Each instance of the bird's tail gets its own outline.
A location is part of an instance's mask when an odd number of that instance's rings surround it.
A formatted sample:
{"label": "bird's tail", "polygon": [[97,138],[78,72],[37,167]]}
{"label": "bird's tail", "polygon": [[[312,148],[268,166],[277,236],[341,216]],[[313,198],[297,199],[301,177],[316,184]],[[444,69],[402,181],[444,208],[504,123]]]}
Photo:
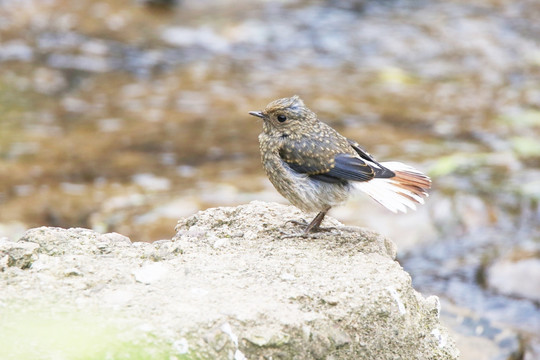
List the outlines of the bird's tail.
{"label": "bird's tail", "polygon": [[399,162],[383,162],[379,164],[395,173],[395,176],[390,178],[377,178],[364,182],[356,182],[355,187],[364,192],[376,201],[388,209],[395,213],[400,212],[407,212],[407,207],[416,211],[416,204],[424,204],[424,197],[428,196],[427,190],[431,187],[431,181],[429,177],[412,167]]}

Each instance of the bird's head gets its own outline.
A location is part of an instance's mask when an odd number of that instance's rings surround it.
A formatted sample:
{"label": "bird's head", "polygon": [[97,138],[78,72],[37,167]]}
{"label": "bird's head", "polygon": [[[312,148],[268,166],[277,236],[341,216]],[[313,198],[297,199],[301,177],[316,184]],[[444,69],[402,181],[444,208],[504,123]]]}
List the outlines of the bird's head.
{"label": "bird's head", "polygon": [[264,119],[264,132],[270,135],[288,136],[301,134],[303,132],[308,132],[310,127],[317,121],[316,115],[304,105],[303,101],[296,95],[289,98],[282,98],[269,103],[263,111],[252,111],[248,114]]}

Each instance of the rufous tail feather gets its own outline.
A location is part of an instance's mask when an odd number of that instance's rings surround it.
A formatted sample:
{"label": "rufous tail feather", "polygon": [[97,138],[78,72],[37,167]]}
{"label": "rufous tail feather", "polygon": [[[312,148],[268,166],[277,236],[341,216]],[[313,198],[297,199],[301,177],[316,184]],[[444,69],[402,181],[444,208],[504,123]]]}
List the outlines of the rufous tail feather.
{"label": "rufous tail feather", "polygon": [[355,187],[364,192],[376,201],[394,213],[401,212],[407,212],[407,209],[416,210],[416,204],[424,204],[424,198],[429,196],[427,192],[431,185],[431,181],[429,177],[412,167],[399,162],[382,162],[381,165],[393,171],[396,175],[391,178],[375,178],[366,182],[359,182],[355,183]]}

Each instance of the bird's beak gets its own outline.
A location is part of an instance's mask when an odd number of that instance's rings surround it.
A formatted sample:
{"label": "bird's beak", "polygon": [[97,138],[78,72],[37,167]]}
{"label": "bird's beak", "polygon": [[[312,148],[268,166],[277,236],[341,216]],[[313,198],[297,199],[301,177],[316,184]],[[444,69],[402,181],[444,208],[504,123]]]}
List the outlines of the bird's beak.
{"label": "bird's beak", "polygon": [[257,111],[250,111],[249,114],[253,116],[260,117],[258,118],[263,118],[263,119],[265,118],[263,114],[261,113],[263,112]]}

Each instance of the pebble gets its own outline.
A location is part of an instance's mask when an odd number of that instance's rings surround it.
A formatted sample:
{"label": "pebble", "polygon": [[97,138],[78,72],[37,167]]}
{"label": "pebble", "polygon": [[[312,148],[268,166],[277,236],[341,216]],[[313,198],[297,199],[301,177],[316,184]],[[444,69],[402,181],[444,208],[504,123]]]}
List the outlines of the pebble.
{"label": "pebble", "polygon": [[165,277],[169,270],[164,264],[160,263],[153,263],[144,265],[139,269],[132,272],[135,277],[135,281],[146,284],[151,284],[156,282]]}
{"label": "pebble", "polygon": [[8,255],[3,256],[5,257],[0,258],[0,271],[4,271],[8,267],[9,257]]}
{"label": "pebble", "polygon": [[2,238],[0,241],[0,269],[4,268],[1,264],[5,263],[5,267],[10,266],[15,266],[23,269],[29,267],[37,258],[37,252],[40,246],[38,244],[31,242],[12,242],[7,240],[7,238]]}
{"label": "pebble", "polygon": [[171,180],[164,177],[160,177],[150,173],[141,173],[132,176],[133,183],[148,191],[165,191],[171,189]]}
{"label": "pebble", "polygon": [[73,267],[74,268],[69,268],[65,270],[64,271],[64,276],[68,277],[73,276],[82,276],[84,275],[82,271],[80,269]]}
{"label": "pebble", "polygon": [[229,45],[227,41],[208,27],[196,28],[174,26],[166,28],[163,32],[161,36],[163,40],[171,45],[182,47],[188,47],[197,46],[218,53],[226,51],[228,49]]}
{"label": "pebble", "polygon": [[[520,343],[518,335],[513,331],[500,326],[489,321],[487,318],[481,317],[467,309],[458,307],[445,302],[441,316],[441,321],[450,331],[450,335],[456,342],[457,347],[461,350],[461,360],[483,360],[506,359],[513,359],[519,353]],[[437,331],[431,335],[437,337]]]}
{"label": "pebble", "polygon": [[296,277],[292,274],[288,272],[283,272],[280,276],[281,280],[288,281],[292,281],[296,279]]}
{"label": "pebble", "polygon": [[230,243],[230,240],[226,238],[218,238],[214,241],[213,246],[215,249],[222,248],[226,246]]}
{"label": "pebble", "polygon": [[179,355],[180,354],[184,354],[188,353],[189,349],[189,345],[187,340],[184,337],[173,342],[173,347]]}
{"label": "pebble", "polygon": [[322,299],[325,303],[332,306],[336,306],[339,302],[339,299],[337,297],[333,296],[327,296]]}
{"label": "pebble", "polygon": [[107,233],[100,236],[99,239],[100,240],[104,242],[106,242],[118,244],[127,244],[131,245],[132,242],[131,242],[130,238],[124,235],[114,232],[110,232],[112,233]]}
{"label": "pebble", "polygon": [[30,46],[23,42],[19,40],[11,40],[13,41],[4,42],[0,47],[0,61],[16,61],[14,60],[23,61],[31,61],[34,56],[34,50]]}
{"label": "pebble", "polygon": [[537,340],[537,342],[528,344],[527,349],[526,347],[525,352],[523,360],[536,360],[540,359],[540,340]]}
{"label": "pebble", "polygon": [[498,292],[507,295],[520,297],[540,302],[540,259],[534,258],[529,258],[516,261],[502,260],[496,262],[487,269],[487,280],[488,286],[494,289]]}

